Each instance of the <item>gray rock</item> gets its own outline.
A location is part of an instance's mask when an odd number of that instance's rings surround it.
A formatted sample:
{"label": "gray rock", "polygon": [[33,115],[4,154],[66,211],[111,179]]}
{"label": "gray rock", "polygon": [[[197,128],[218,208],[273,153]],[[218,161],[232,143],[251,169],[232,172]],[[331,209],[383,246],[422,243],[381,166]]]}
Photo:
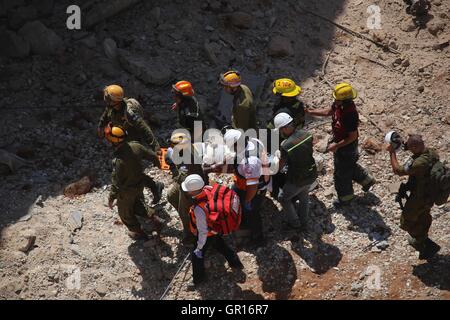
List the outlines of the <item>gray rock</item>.
{"label": "gray rock", "polygon": [[23,235],[23,237],[18,249],[20,251],[26,253],[31,250],[34,246],[36,238],[35,231],[33,230],[27,230]]}
{"label": "gray rock", "polygon": [[22,58],[27,56],[30,52],[30,45],[24,38],[13,31],[2,29],[4,30],[0,30],[0,43],[3,43],[0,47],[0,56],[15,57]]}
{"label": "gray rock", "polygon": [[103,297],[108,293],[108,289],[106,285],[104,284],[100,284],[96,286],[95,290],[99,296]]}
{"label": "gray rock", "polygon": [[249,14],[244,12],[234,12],[234,13],[230,15],[230,20],[232,25],[238,28],[243,29],[247,29],[251,28],[253,23],[253,19],[252,15]]}
{"label": "gray rock", "polygon": [[167,67],[167,60],[156,57],[150,60],[146,57],[141,56],[132,54],[124,50],[119,50],[118,55],[121,66],[127,71],[134,75],[141,80],[147,84],[156,85],[163,85],[169,82],[173,77],[172,71]]}
{"label": "gray rock", "polygon": [[103,47],[106,57],[113,60],[117,58],[117,45],[116,43],[113,39],[109,38],[108,38],[103,41]]}
{"label": "gray rock", "polygon": [[432,35],[437,36],[438,34],[439,33],[445,29],[446,24],[442,20],[438,20],[434,21],[434,19],[428,26],[428,30]]}
{"label": "gray rock", "polygon": [[36,54],[47,55],[52,55],[56,54],[63,49],[63,42],[59,36],[53,31],[49,29],[43,24],[39,21],[34,21],[26,23],[19,31],[19,35],[21,35],[24,39],[30,43],[31,48],[32,52]]}
{"label": "gray rock", "polygon": [[270,41],[268,47],[268,54],[273,57],[281,57],[290,56],[294,54],[293,46],[292,45],[290,39],[287,38],[283,36],[275,35]]}
{"label": "gray rock", "polygon": [[71,213],[68,219],[68,225],[71,231],[74,231],[81,228],[83,224],[83,214],[79,211],[75,211]]}
{"label": "gray rock", "polygon": [[218,65],[218,59],[216,55],[213,50],[212,46],[210,45],[209,41],[205,41],[203,48],[204,48],[205,54],[209,62],[215,66],[216,65]]}

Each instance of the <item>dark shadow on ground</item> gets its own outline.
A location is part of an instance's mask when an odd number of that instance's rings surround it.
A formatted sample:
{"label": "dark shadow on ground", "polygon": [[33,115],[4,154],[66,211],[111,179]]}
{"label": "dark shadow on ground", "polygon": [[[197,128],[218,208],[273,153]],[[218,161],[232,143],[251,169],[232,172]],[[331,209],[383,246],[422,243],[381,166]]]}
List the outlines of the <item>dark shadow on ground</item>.
{"label": "dark shadow on ground", "polygon": [[350,205],[336,210],[336,212],[343,215],[351,224],[348,228],[353,231],[361,233],[366,233],[371,240],[387,240],[392,233],[390,227],[384,222],[383,218],[377,210],[371,207],[380,204],[381,200],[375,195],[370,192],[361,197],[357,196]]}
{"label": "dark shadow on ground", "polygon": [[417,277],[424,284],[429,287],[435,287],[441,290],[445,290],[450,291],[450,255],[441,255],[439,254],[434,257],[428,261],[422,264],[413,266],[413,275]]}
{"label": "dark shadow on ground", "polygon": [[334,210],[326,208],[325,204],[313,195],[310,198],[310,219],[305,230],[294,235],[289,238],[292,244],[292,248],[306,263],[316,274],[323,274],[332,268],[338,265],[342,257],[342,255],[338,247],[323,241],[322,236],[333,232],[335,227],[331,219],[331,214]]}

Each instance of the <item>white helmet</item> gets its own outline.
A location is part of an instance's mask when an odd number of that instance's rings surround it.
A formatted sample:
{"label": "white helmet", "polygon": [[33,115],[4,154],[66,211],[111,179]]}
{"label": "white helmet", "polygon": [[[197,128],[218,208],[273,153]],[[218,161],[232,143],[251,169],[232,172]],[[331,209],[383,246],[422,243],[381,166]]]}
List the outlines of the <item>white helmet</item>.
{"label": "white helmet", "polygon": [[197,191],[201,190],[204,186],[205,184],[202,177],[200,175],[196,174],[192,174],[188,176],[187,176],[184,181],[181,185],[183,191],[188,192]]}
{"label": "white helmet", "polygon": [[225,144],[230,145],[234,144],[234,143],[240,139],[242,135],[242,131],[235,129],[228,129],[224,135],[224,140]]}
{"label": "white helmet", "polygon": [[274,119],[274,125],[276,129],[279,129],[287,125],[293,121],[293,119],[289,114],[285,113],[280,113],[276,115]]}
{"label": "white helmet", "polygon": [[395,151],[397,151],[401,148],[402,142],[402,140],[399,134],[395,131],[389,131],[385,136],[385,142],[392,145]]}

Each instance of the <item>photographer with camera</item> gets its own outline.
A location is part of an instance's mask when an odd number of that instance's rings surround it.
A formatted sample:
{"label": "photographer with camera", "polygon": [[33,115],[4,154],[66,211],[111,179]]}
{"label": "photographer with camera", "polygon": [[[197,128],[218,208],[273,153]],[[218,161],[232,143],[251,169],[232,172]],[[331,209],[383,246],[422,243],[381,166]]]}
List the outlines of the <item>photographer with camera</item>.
{"label": "photographer with camera", "polygon": [[[408,232],[410,236],[408,240],[409,244],[419,252],[419,259],[428,259],[432,257],[440,250],[440,246],[427,237],[432,222],[431,209],[434,203],[431,185],[431,172],[433,165],[440,160],[436,152],[430,149],[426,148],[421,136],[415,134],[410,135],[406,143],[403,143],[404,150],[409,150],[412,154],[412,158],[403,167],[398,163],[396,152],[398,149],[398,141],[394,141],[387,136],[387,139],[391,140],[387,149],[390,153],[390,160],[394,173],[400,176],[408,175],[408,180],[406,184],[402,184],[399,191],[396,199],[400,204],[402,210],[402,214],[400,220],[400,228]],[[406,199],[404,206],[402,199]]]}

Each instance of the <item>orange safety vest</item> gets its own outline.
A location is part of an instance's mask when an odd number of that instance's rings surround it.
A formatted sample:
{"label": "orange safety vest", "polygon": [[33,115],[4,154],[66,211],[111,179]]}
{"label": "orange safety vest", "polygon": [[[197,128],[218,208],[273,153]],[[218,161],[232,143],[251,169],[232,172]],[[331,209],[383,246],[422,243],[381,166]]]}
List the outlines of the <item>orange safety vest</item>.
{"label": "orange safety vest", "polygon": [[[199,195],[195,196],[194,201],[195,199],[195,204],[191,206],[189,213],[190,219],[190,229],[193,234],[197,236],[199,234],[198,233],[195,214],[194,210],[196,206],[198,206],[205,212],[208,229],[208,235],[206,236],[210,237],[218,234],[216,232],[212,231],[212,223],[210,219],[209,218],[209,214],[210,212],[207,204],[208,202],[207,196],[205,192],[203,190]],[[205,188],[211,188],[210,186],[206,186]]]}

